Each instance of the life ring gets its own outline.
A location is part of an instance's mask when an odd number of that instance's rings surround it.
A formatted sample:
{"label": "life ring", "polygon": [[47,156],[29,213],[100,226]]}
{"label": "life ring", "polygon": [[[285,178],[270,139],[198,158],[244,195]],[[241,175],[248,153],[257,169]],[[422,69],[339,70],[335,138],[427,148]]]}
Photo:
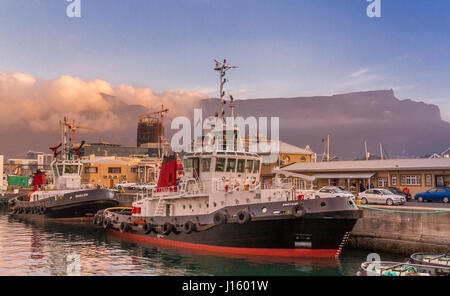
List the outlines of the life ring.
{"label": "life ring", "polygon": [[294,206],[292,209],[292,214],[296,217],[298,218],[303,216],[307,213],[306,212],[302,204],[301,204]]}
{"label": "life ring", "polygon": [[213,220],[215,225],[219,225],[223,224],[227,222],[227,218],[224,214],[220,213],[216,213],[215,215],[214,213]]}
{"label": "life ring", "polygon": [[128,223],[124,222],[122,222],[119,227],[120,232],[125,233],[123,232],[127,232],[130,228],[130,225]]}
{"label": "life ring", "polygon": [[166,235],[170,234],[170,233],[174,228],[173,224],[172,224],[168,222],[167,222],[163,224],[161,233],[164,235]]}
{"label": "life ring", "polygon": [[145,224],[144,222],[143,229],[143,230],[145,234],[149,234],[153,229],[153,227],[151,223],[146,222]]}
{"label": "life ring", "polygon": [[102,223],[104,229],[108,229],[111,225],[111,221],[110,218],[105,218],[107,219],[101,219],[103,220]]}
{"label": "life ring", "polygon": [[188,222],[184,223],[183,228],[184,232],[188,234],[189,234],[196,230],[196,224],[191,221],[186,221]]}
{"label": "life ring", "polygon": [[237,220],[239,224],[244,224],[250,221],[251,220],[251,216],[248,211],[244,210],[242,210],[238,212],[237,216]]}

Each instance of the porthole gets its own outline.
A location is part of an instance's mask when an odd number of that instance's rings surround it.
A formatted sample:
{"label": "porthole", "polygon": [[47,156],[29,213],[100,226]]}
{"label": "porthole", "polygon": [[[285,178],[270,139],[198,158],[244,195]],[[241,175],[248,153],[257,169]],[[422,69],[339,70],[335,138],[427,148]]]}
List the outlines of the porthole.
{"label": "porthole", "polygon": [[214,207],[217,207],[217,205],[215,201],[213,204]]}
{"label": "porthole", "polygon": [[262,208],[262,213],[266,213],[267,212],[267,208],[265,207]]}
{"label": "porthole", "polygon": [[189,209],[192,209],[192,205],[189,205]]}
{"label": "porthole", "polygon": [[326,202],[321,202],[321,207],[324,208],[327,206]]}
{"label": "porthole", "polygon": [[186,209],[186,206],[185,205],[181,206],[184,208],[182,209]]}
{"label": "porthole", "polygon": [[206,204],[206,208],[209,208],[209,204],[207,202]]}

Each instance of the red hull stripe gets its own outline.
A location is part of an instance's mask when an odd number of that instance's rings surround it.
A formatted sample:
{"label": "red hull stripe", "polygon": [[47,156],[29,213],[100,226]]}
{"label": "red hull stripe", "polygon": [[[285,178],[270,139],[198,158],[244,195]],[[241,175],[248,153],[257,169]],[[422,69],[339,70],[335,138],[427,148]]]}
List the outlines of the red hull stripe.
{"label": "red hull stripe", "polygon": [[331,258],[336,257],[338,249],[276,249],[254,248],[225,247],[191,243],[184,242],[148,236],[129,233],[122,233],[116,230],[111,229],[110,231],[114,234],[130,240],[147,243],[155,245],[196,250],[225,254],[235,254],[259,256],[297,257],[326,258]]}

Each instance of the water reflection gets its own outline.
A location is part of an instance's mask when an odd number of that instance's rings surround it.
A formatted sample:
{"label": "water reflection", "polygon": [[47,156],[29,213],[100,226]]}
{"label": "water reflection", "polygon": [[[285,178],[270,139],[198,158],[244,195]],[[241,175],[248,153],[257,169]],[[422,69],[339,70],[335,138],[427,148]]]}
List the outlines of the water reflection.
{"label": "water reflection", "polygon": [[32,222],[10,218],[6,213],[0,213],[0,275],[67,275],[68,270],[72,269],[74,263],[73,258],[79,258],[81,275],[232,275],[354,275],[358,268],[369,252],[365,251],[344,250],[340,260],[330,259],[274,259],[263,257],[226,257],[186,250],[157,248],[153,246],[124,241],[113,235],[107,234],[101,229],[90,224],[68,223],[37,221]]}

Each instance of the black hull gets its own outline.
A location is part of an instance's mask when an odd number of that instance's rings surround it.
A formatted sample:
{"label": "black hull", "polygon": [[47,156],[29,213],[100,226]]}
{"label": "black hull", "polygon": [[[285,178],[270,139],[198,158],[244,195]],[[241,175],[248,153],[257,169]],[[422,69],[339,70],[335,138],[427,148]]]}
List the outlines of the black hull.
{"label": "black hull", "polygon": [[[67,193],[60,197],[59,198],[51,197],[45,200],[37,202],[17,202],[11,209],[11,215],[22,218],[56,219],[91,219],[97,211],[110,207],[118,206],[119,202],[111,191],[100,189],[94,190],[86,190]],[[41,208],[45,208],[44,212]]]}
{"label": "black hull", "polygon": [[[152,232],[145,234],[141,225],[134,225],[125,230],[119,231],[121,222],[130,221],[129,217],[121,217],[112,225],[113,233],[119,235],[124,238],[157,245],[161,245],[230,254],[265,255],[291,257],[303,256],[308,257],[338,257],[355,224],[362,214],[360,210],[348,209],[347,210],[310,212],[301,217],[296,217],[292,215],[264,217],[255,217],[247,223],[239,223],[235,220],[231,219],[226,223],[218,225],[210,225],[189,233],[187,233],[179,226],[168,234],[163,234],[160,228],[155,228]],[[232,212],[232,207],[226,209]]]}

